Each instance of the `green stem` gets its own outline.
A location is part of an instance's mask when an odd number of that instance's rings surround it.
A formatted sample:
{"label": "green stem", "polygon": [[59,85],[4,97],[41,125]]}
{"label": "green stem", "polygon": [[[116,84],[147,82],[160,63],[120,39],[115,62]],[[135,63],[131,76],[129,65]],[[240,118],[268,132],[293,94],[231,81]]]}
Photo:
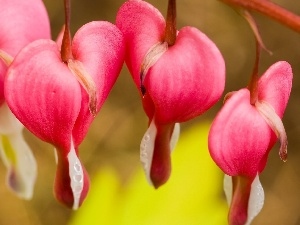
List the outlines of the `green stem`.
{"label": "green stem", "polygon": [[263,14],[271,18],[296,31],[296,32],[300,32],[300,16],[299,16],[284,8],[268,0],[219,0],[227,4],[236,6],[244,8],[249,10],[253,10]]}
{"label": "green stem", "polygon": [[70,10],[71,0],[64,0],[65,19],[65,28],[62,42],[61,51],[61,58],[63,62],[67,63],[68,60],[73,58],[72,54],[72,50],[71,47],[72,43],[70,29]]}
{"label": "green stem", "polygon": [[177,32],[176,25],[176,0],[169,0],[168,5],[167,16],[166,21],[165,36],[165,40],[168,44],[170,46],[174,45],[176,41]]}

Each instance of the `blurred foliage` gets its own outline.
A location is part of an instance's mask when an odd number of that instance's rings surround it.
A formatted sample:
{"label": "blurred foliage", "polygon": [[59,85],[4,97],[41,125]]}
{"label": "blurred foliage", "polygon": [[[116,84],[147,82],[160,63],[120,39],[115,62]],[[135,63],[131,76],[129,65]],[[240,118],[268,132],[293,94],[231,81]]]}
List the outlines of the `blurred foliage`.
{"label": "blurred foliage", "polygon": [[115,225],[126,225],[130,224],[149,225],[156,225],[160,224],[169,225],[193,225],[206,224],[215,225],[226,224],[226,220],[228,207],[226,205],[225,200],[220,190],[222,176],[220,171],[213,162],[210,157],[207,148],[207,138],[209,126],[206,122],[205,124],[194,126],[185,131],[181,136],[179,142],[172,155],[172,175],[169,181],[162,187],[156,190],[147,183],[143,172],[140,168],[136,172],[123,186],[121,183],[118,174],[111,167],[103,168],[92,180],[92,186],[88,198],[77,212],[74,213],[69,225],[92,225],[96,224]]}

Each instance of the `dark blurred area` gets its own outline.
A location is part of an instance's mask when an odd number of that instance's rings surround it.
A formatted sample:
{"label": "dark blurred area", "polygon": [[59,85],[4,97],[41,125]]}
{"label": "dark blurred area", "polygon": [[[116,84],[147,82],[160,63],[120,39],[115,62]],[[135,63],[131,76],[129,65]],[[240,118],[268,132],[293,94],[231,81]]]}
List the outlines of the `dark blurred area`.
{"label": "dark blurred area", "polygon": [[[283,119],[288,136],[289,146],[289,157],[287,163],[283,163],[278,157],[278,145],[271,151],[267,166],[261,175],[261,179],[265,192],[265,204],[262,211],[252,224],[257,225],[300,225],[300,155],[298,150],[300,146],[300,62],[300,34],[295,32],[260,14],[253,13],[259,27],[264,43],[273,55],[263,51],[260,64],[261,74],[271,65],[277,61],[282,60],[288,61],[292,66],[294,74],[293,86],[290,100]],[[147,119],[142,109],[137,91],[124,64],[122,72],[109,97],[91,127],[88,135],[80,149],[81,159],[91,176],[104,165],[111,165],[116,168],[123,182],[140,166],[139,159],[139,149],[140,141],[147,127]],[[184,26],[192,26],[196,27],[208,35],[217,45],[225,58],[227,70],[225,94],[230,91],[237,90],[246,86],[251,75],[255,54],[255,40],[252,32],[246,21],[233,9],[217,0],[180,0],[177,7],[178,18],[177,23],[179,29]],[[23,201],[14,196],[7,188],[4,183],[6,170],[1,162],[0,167],[0,194],[1,198],[0,211],[0,225],[63,225],[67,223],[71,215],[72,211],[59,204],[53,197],[52,188],[56,168],[53,147],[40,141],[25,130],[25,135],[33,151],[38,163],[38,177],[34,196],[31,201]],[[105,20],[114,23],[118,8],[126,1],[112,0],[95,1],[91,0],[72,0],[71,25],[73,35],[81,26],[90,21],[97,20]],[[48,10],[52,29],[52,38],[55,40],[63,25],[64,21],[63,1],[44,0],[45,4]],[[200,123],[206,120],[212,120],[223,103],[220,102],[204,115],[182,125],[182,131],[194,123]],[[272,0],[276,3],[300,15],[300,1],[290,0]],[[152,0],[149,2],[160,10],[165,15],[168,1]]]}

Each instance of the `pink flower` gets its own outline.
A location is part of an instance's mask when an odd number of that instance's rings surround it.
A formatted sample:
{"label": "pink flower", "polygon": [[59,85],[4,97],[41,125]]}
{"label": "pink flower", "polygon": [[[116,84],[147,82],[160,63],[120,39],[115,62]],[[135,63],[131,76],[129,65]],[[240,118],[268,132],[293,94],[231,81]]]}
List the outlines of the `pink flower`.
{"label": "pink flower", "polygon": [[30,149],[22,136],[23,126],[15,117],[11,112],[5,102],[4,93],[4,81],[8,67],[11,63],[14,57],[24,46],[37,39],[44,38],[50,38],[50,25],[46,9],[41,0],[30,0],[26,1],[18,0],[0,0],[1,9],[0,12],[0,62],[0,155],[7,169],[7,183],[11,190],[21,197],[29,200],[33,194],[33,189],[37,174],[36,163]]}
{"label": "pink flower", "polygon": [[230,94],[223,107],[213,122],[209,135],[209,148],[211,156],[218,166],[222,169],[224,173],[230,176],[225,178],[225,186],[229,189],[227,194],[229,203],[231,203],[229,215],[229,225],[237,225],[250,224],[252,220],[259,212],[263,206],[264,196],[263,190],[259,181],[258,176],[263,170],[266,165],[268,154],[278,138],[280,139],[281,145],[279,153],[282,160],[286,161],[287,153],[287,137],[281,119],[288,102],[292,85],[292,71],[290,65],[286,62],[277,62],[269,68],[259,80],[256,87],[252,92],[254,92],[254,100],[250,97],[253,93],[245,88]]}
{"label": "pink flower", "polygon": [[78,148],[86,135],[89,127],[95,116],[99,111],[108,95],[118,76],[124,61],[124,46],[122,33],[114,25],[108,22],[95,21],[85,25],[78,30],[74,37],[70,51],[70,58],[64,63],[61,58],[60,47],[52,40],[38,40],[28,45],[19,53],[10,67],[5,82],[5,93],[8,104],[14,114],[31,132],[41,139],[55,146],[58,157],[58,162],[55,183],[55,194],[57,199],[69,207],[76,209],[81,205],[89,190],[89,180],[86,171],[78,158]]}
{"label": "pink flower", "polygon": [[225,67],[223,57],[214,43],[205,35],[197,29],[192,27],[185,27],[177,31],[175,27],[176,7],[175,1],[169,1],[169,5],[167,22],[156,8],[144,1],[138,0],[131,0],[124,3],[117,15],[116,24],[124,34],[127,49],[125,61],[135,83],[140,92],[144,109],[149,119],[149,127],[141,143],[141,158],[148,181],[157,188],[166,182],[169,177],[171,168],[170,157],[170,152],[175,146],[179,133],[179,123],[187,121],[204,113],[218,101],[222,94],[225,82]]}

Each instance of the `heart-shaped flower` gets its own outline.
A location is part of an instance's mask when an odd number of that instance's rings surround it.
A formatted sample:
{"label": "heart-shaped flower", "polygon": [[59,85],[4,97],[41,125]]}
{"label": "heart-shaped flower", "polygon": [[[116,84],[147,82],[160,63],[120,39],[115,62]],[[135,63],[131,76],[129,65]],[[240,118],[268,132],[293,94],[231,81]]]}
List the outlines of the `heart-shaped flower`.
{"label": "heart-shaped flower", "polygon": [[[274,145],[278,137],[281,143],[279,154],[282,160],[286,161],[287,153],[287,137],[281,119],[287,105],[291,90],[292,84],[292,71],[290,65],[286,62],[282,61],[276,63],[270,67],[258,81],[256,87],[251,90],[245,88],[235,92],[230,93],[230,97],[227,98],[223,107],[214,120],[209,135],[209,150],[212,157],[216,163],[230,178],[226,176],[225,187],[230,205],[229,220],[229,225],[239,225],[250,224],[252,220],[259,212],[263,206],[264,194],[258,176],[265,168],[269,152]],[[254,91],[254,101],[251,97]]]}
{"label": "heart-shaped flower", "polygon": [[46,9],[41,0],[30,0],[26,1],[18,0],[0,0],[0,35],[0,120],[0,155],[7,169],[7,182],[9,187],[19,196],[26,199],[30,199],[33,194],[33,190],[37,172],[35,160],[31,152],[22,135],[23,127],[11,112],[5,102],[4,93],[4,81],[8,67],[11,63],[15,55],[26,45],[35,40],[42,38],[50,38],[50,25]]}
{"label": "heart-shaped flower", "polygon": [[143,138],[141,145],[141,158],[147,178],[156,188],[165,183],[169,177],[171,168],[170,157],[170,152],[175,145],[179,135],[179,123],[189,120],[204,113],[218,101],[222,94],[225,82],[225,67],[223,58],[217,47],[205,34],[193,27],[185,27],[177,31],[175,27],[176,5],[174,0],[169,1],[167,22],[158,10],[148,3],[140,0],[131,0],[124,3],[117,14],[116,24],[124,34],[127,49],[125,61],[135,83],[140,92],[144,109],[149,119],[149,127]]}
{"label": "heart-shaped flower", "polygon": [[41,139],[55,146],[58,157],[58,163],[55,184],[55,194],[59,201],[74,209],[79,207],[87,194],[89,186],[88,176],[78,157],[78,147],[83,140],[94,117],[99,111],[117,78],[122,66],[124,58],[124,50],[123,37],[118,28],[108,22],[95,21],[87,24],[80,28],[75,35],[72,43],[71,52],[72,57],[67,62],[63,62],[61,57],[60,48],[53,40],[38,40],[25,47],[17,56],[9,69],[5,82],[5,93],[8,104],[14,114],[31,132]]}

